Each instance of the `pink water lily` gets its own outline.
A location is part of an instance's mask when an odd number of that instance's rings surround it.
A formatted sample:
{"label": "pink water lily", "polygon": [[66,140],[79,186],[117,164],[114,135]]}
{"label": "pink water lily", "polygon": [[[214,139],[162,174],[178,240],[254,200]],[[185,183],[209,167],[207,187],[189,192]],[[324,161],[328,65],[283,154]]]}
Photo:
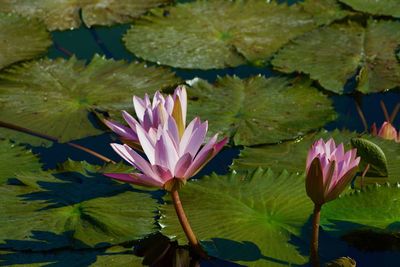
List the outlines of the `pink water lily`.
{"label": "pink water lily", "polygon": [[178,127],[178,131],[183,132],[185,127],[187,103],[187,95],[185,87],[180,86],[175,89],[173,96],[169,95],[165,97],[158,91],[154,94],[153,101],[151,102],[149,97],[146,93],[144,98],[142,99],[136,96],[133,97],[133,104],[137,119],[136,119],[126,111],[122,111],[122,115],[128,126],[126,126],[117,122],[109,120],[104,120],[104,123],[113,131],[120,136],[123,141],[129,144],[138,144],[139,140],[136,128],[139,124],[147,132],[154,134],[160,124],[162,126],[167,123],[169,116],[173,116]]}
{"label": "pink water lily", "polygon": [[392,140],[396,142],[400,142],[400,129],[398,132],[396,129],[390,122],[387,121],[386,120],[378,130],[375,123],[372,125],[371,130],[371,134],[383,138],[383,139]]}
{"label": "pink water lily", "polygon": [[346,152],[345,152],[343,144],[337,146],[332,138],[325,143],[322,138],[314,143],[308,153],[306,165],[306,190],[308,195],[315,204],[321,205],[338,197],[354,176],[361,158],[356,156],[358,150],[352,149]]}

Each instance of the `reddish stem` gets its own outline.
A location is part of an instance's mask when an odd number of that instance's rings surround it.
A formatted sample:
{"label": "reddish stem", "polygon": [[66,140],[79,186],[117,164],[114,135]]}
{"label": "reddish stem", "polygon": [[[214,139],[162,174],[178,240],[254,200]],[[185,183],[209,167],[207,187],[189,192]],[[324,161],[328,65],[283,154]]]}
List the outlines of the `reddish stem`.
{"label": "reddish stem", "polygon": [[[0,122],[0,127],[2,127],[14,130],[28,134],[42,138],[50,141],[59,143],[59,141],[57,138],[44,134],[25,128],[12,124],[1,121]],[[70,142],[68,142],[64,144],[66,144],[70,146],[86,152],[108,163],[112,163],[114,164],[116,163],[112,160],[90,149],[80,145]]]}
{"label": "reddish stem", "polygon": [[390,122],[390,118],[385,104],[381,99],[380,103],[382,110],[384,114],[385,120],[388,122]]}
{"label": "reddish stem", "polygon": [[368,132],[368,125],[363,112],[359,104],[357,103],[359,102],[355,102],[356,106],[356,109],[360,117],[362,123],[364,127],[364,131],[367,132]]}
{"label": "reddish stem", "polygon": [[172,198],[176,213],[178,217],[179,221],[188,240],[190,245],[200,257],[204,259],[208,259],[209,258],[202,248],[191,227],[188,220],[183,208],[182,204],[180,200],[179,194],[177,190],[173,190],[170,192]]}
{"label": "reddish stem", "polygon": [[320,217],[321,205],[319,204],[315,204],[314,209],[312,224],[312,237],[310,247],[310,260],[313,267],[320,267],[318,249],[319,229]]}

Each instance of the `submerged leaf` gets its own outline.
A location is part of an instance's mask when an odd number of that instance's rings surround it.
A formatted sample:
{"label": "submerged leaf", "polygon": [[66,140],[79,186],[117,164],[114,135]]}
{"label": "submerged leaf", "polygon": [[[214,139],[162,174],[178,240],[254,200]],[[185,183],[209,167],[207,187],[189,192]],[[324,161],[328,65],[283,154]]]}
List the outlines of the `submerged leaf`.
{"label": "submerged leaf", "polygon": [[0,11],[7,12],[13,12],[28,17],[37,18],[43,20],[49,30],[63,30],[76,28],[81,25],[81,17],[87,28],[96,25],[111,25],[115,23],[125,23],[129,22],[145,13],[149,9],[171,2],[170,0],[131,0],[127,1],[109,0],[89,0],[83,1],[61,0],[56,1],[52,0],[2,0],[0,7]]}
{"label": "submerged leaf", "polygon": [[335,24],[312,31],[294,40],[283,48],[271,62],[279,70],[285,72],[292,72],[297,71],[309,74],[312,79],[318,80],[323,87],[336,93],[343,93],[346,82],[356,74],[358,83],[356,90],[366,93],[379,92],[400,86],[400,65],[394,53],[400,44],[400,22],[370,20],[366,28],[351,22],[344,24]]}
{"label": "submerged leaf", "polygon": [[335,113],[328,98],[310,85],[308,80],[279,77],[267,78],[260,76],[253,77],[243,80],[236,77],[229,77],[218,78],[217,84],[212,85],[203,80],[199,80],[188,90],[189,104],[189,117],[199,116],[203,119],[208,120],[211,133],[221,131],[225,134],[232,136],[236,145],[252,145],[278,142],[282,140],[293,139],[313,129],[319,128],[335,117]]}
{"label": "submerged leaf", "polygon": [[[108,60],[96,55],[89,64],[85,65],[85,61],[80,61],[73,57],[68,60],[61,59],[53,60],[48,59],[26,63],[9,69],[0,74],[0,120],[16,124],[32,130],[53,136],[63,142],[99,134],[104,132],[92,123],[97,121],[92,111],[98,111],[104,113],[119,113],[123,109],[132,110],[132,95],[142,96],[146,93],[150,93],[174,85],[180,81],[167,69],[155,67],[147,67],[143,64],[120,61]],[[16,134],[12,132],[12,138],[29,142],[37,142],[37,138],[33,138],[24,134]],[[4,136],[9,134],[4,131]]]}
{"label": "submerged leaf", "polygon": [[148,192],[133,190],[130,185],[117,183],[99,173],[81,173],[79,167],[77,172],[70,171],[66,172],[58,171],[20,174],[15,177],[24,185],[4,185],[0,186],[0,237],[0,248],[24,250],[28,249],[37,251],[68,247],[78,248],[95,247],[105,247],[116,244],[137,239],[155,231],[154,220],[154,213],[157,207],[157,203]]}
{"label": "submerged leaf", "polygon": [[269,57],[292,38],[316,27],[311,15],[305,12],[297,5],[288,6],[284,4],[278,5],[273,1],[269,2],[256,0],[238,1],[200,0],[153,11],[150,15],[145,16],[133,25],[124,37],[126,47],[137,56],[159,63],[181,68],[193,68],[200,69],[221,68],[240,65],[249,61],[257,63]]}
{"label": "submerged leaf", "polygon": [[[42,24],[35,20],[30,20],[14,15],[0,13],[0,69],[6,66],[16,62],[36,57],[46,52],[47,48],[51,45],[50,35]],[[3,6],[2,2],[0,6]]]}
{"label": "submerged leaf", "polygon": [[[312,203],[305,194],[304,177],[300,175],[290,174],[285,171],[278,175],[270,170],[264,171],[259,169],[248,175],[234,174],[226,176],[209,175],[197,181],[188,182],[186,186],[180,191],[182,202],[193,229],[209,253],[220,258],[238,262],[247,266],[282,266],[278,263],[287,264],[303,264],[307,259],[296,250],[296,246],[288,241],[300,236],[301,228],[308,218],[312,210]],[[162,216],[159,223],[163,226],[162,233],[174,237],[183,245],[187,242],[178,221],[172,204],[168,202],[168,204],[161,207]],[[167,195],[164,199],[169,200],[171,196]]]}

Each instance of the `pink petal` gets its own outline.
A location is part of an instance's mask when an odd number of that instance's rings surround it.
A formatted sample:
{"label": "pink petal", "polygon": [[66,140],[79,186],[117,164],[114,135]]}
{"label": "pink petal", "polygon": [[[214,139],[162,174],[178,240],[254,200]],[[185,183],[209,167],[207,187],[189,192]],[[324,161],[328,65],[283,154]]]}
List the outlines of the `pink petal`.
{"label": "pink petal", "polygon": [[204,141],[207,131],[208,127],[208,123],[207,121],[203,123],[193,132],[193,133],[186,147],[183,152],[184,153],[190,152],[188,153],[190,153],[192,157],[195,157],[200,147]]}
{"label": "pink petal", "polygon": [[143,122],[144,113],[146,109],[147,106],[145,102],[140,98],[136,96],[133,96],[133,103],[134,107],[137,117],[141,123],[142,122]]}
{"label": "pink petal", "polygon": [[149,160],[150,163],[153,164],[155,163],[155,155],[154,157],[155,151],[151,138],[140,125],[138,125],[136,131],[137,129],[137,133],[140,144],[142,147],[144,152]]}
{"label": "pink petal", "polygon": [[118,135],[127,139],[127,140],[138,141],[138,139],[137,135],[132,129],[121,124],[120,123],[106,120],[104,120],[105,125],[107,126],[114,132]]}
{"label": "pink petal", "polygon": [[187,94],[186,89],[184,86],[180,86],[176,88],[174,92],[174,100],[177,101],[176,97],[177,99],[178,97],[178,101],[180,101],[182,112],[182,119],[185,126],[186,119],[187,107]]}
{"label": "pink petal", "polygon": [[138,174],[134,173],[128,174],[109,173],[104,175],[113,178],[119,180],[123,182],[126,182],[142,186],[157,187],[162,187],[163,183],[153,179],[153,178],[142,174]]}
{"label": "pink petal", "polygon": [[199,118],[197,117],[193,119],[186,128],[182,136],[179,146],[179,155],[183,155],[185,153],[187,145],[188,145],[191,139],[191,137],[193,133],[199,126],[201,122]]}
{"label": "pink petal", "polygon": [[140,124],[139,123],[134,117],[127,112],[126,111],[122,111],[122,115],[124,119],[128,124],[131,128],[132,130],[136,131],[136,125]]}
{"label": "pink petal", "polygon": [[163,166],[157,165],[152,165],[153,171],[155,171],[162,180],[163,182],[164,183],[173,178],[174,178],[173,174],[171,172],[168,168],[164,168]]}
{"label": "pink petal", "polygon": [[180,158],[176,164],[175,169],[175,177],[178,178],[187,178],[189,177],[185,177],[185,174],[192,162],[192,157],[190,153],[186,153]]}
{"label": "pink petal", "polygon": [[167,131],[170,135],[173,141],[176,148],[178,148],[178,147],[180,143],[178,128],[176,123],[173,117],[172,116],[168,116],[168,120],[166,125],[167,129]]}

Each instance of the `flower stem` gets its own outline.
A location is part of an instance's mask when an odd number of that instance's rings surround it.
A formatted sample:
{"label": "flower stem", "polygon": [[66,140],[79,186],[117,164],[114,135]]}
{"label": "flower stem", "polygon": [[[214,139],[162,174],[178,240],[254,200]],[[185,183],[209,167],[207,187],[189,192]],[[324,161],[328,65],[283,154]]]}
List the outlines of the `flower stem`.
{"label": "flower stem", "polygon": [[320,266],[319,259],[318,248],[319,228],[320,217],[321,205],[319,204],[315,204],[314,209],[312,224],[312,235],[310,251],[310,260],[313,267],[318,267]]}
{"label": "flower stem", "polygon": [[[50,141],[59,143],[59,140],[56,138],[45,134],[39,133],[29,129],[25,128],[9,123],[1,121],[0,122],[0,127],[6,128],[21,132],[35,136],[45,139]],[[107,157],[96,152],[90,149],[80,145],[70,142],[65,143],[70,146],[86,152],[108,163],[112,163],[115,164],[115,162]]]}
{"label": "flower stem", "polygon": [[172,198],[176,213],[178,217],[179,221],[188,240],[190,245],[201,258],[207,259],[209,258],[202,248],[191,227],[184,211],[179,195],[178,190],[173,190],[170,192]]}

